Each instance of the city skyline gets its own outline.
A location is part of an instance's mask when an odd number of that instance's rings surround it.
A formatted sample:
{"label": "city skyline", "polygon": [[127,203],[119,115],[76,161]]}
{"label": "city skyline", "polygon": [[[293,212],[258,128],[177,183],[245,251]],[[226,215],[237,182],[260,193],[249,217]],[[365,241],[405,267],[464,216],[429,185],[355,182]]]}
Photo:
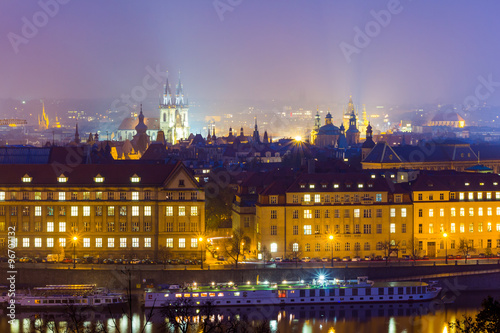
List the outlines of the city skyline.
{"label": "city skyline", "polygon": [[[344,101],[350,95],[363,104],[390,103],[483,103],[494,104],[499,102],[496,61],[500,50],[492,41],[499,24],[493,16],[498,5],[492,1],[477,3],[461,1],[437,3],[402,1],[386,1],[346,3],[325,3],[275,2],[214,1],[201,3],[161,2],[134,3],[130,2],[59,2],[47,0],[21,4],[11,1],[1,3],[2,11],[10,14],[0,24],[4,37],[0,45],[4,59],[2,63],[4,79],[0,81],[0,98],[107,98],[112,101],[132,92],[135,87],[144,87],[147,93],[145,99],[156,98],[163,87],[163,77],[168,69],[174,77],[180,69],[190,98],[217,101],[282,101],[310,103],[336,103]],[[152,75],[149,83],[144,81],[145,75]]]}

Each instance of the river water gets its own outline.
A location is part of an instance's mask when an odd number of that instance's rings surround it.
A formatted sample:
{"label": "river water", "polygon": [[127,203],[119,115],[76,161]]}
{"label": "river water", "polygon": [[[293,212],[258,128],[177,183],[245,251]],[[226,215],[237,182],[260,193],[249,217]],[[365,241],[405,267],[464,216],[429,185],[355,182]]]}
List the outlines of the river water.
{"label": "river water", "polygon": [[[389,333],[404,332],[409,333],[416,332],[441,333],[454,332],[448,326],[448,322],[460,319],[465,315],[474,316],[481,306],[481,301],[490,295],[500,300],[500,290],[485,292],[465,292],[458,290],[449,290],[438,299],[424,303],[399,304],[399,303],[340,305],[315,305],[293,306],[282,308],[273,306],[261,307],[247,307],[219,308],[214,313],[221,319],[243,320],[256,325],[264,323],[273,332],[295,332],[300,333],[327,332],[364,332]],[[87,325],[91,322],[102,322],[109,333],[129,332],[132,325],[132,332],[142,332],[149,333],[166,332],[164,315],[157,312],[151,314],[135,304],[132,310],[133,314],[131,326],[125,313],[129,313],[128,308],[96,311],[92,309],[80,314],[83,322]],[[24,333],[41,331],[34,328],[35,323],[41,323],[35,318],[51,318],[43,322],[58,323],[61,333],[69,321],[67,312],[17,312],[15,322],[10,325],[3,309],[4,313],[0,320],[0,332]],[[42,329],[43,332],[53,332],[53,330]],[[150,320],[145,319],[151,315]]]}

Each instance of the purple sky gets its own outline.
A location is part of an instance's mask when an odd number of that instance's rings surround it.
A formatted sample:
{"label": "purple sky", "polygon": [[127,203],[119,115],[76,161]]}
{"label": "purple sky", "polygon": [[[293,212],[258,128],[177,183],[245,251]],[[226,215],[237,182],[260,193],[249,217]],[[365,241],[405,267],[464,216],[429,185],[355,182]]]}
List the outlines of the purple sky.
{"label": "purple sky", "polygon": [[[59,7],[58,12],[30,38],[15,51],[9,38],[9,32],[22,37],[23,16],[33,23],[33,15],[42,10],[37,1],[2,0],[0,4],[1,17],[0,24],[0,98],[118,98],[143,82],[147,66],[168,69],[174,82],[180,69],[186,92],[192,99],[226,100],[275,100],[295,102],[303,100],[310,103],[337,102],[345,103],[351,93],[359,103],[408,103],[417,102],[458,103],[474,93],[480,76],[500,82],[500,46],[498,34],[500,30],[500,2],[496,0],[472,1],[416,1],[402,0],[390,23],[376,34],[371,41],[347,62],[339,45],[344,42],[354,46],[355,26],[365,30],[365,25],[374,19],[370,11],[386,10],[391,1],[263,0],[244,0],[219,17],[212,0],[175,1],[73,0]],[[487,103],[498,104],[500,100],[500,85],[485,99]],[[237,3],[237,0],[218,0],[222,3]],[[157,96],[159,89],[150,91],[151,96]],[[56,0],[40,0],[48,3]]]}

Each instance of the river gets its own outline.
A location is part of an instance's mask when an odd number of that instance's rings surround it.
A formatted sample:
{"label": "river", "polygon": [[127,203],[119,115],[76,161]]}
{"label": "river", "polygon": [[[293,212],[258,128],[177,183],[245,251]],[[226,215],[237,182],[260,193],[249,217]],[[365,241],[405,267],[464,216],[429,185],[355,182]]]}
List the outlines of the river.
{"label": "river", "polygon": [[[232,319],[237,321],[243,319],[247,322],[257,325],[261,323],[270,328],[272,332],[299,332],[303,333],[322,332],[364,332],[389,333],[404,332],[409,333],[416,332],[441,333],[454,332],[448,326],[448,322],[460,319],[465,315],[474,316],[481,306],[481,301],[490,295],[500,300],[500,290],[488,292],[477,292],[449,291],[439,299],[424,303],[401,304],[397,303],[341,305],[337,304],[329,305],[317,305],[289,306],[282,308],[274,306],[260,307],[240,307],[217,309],[215,313],[222,320]],[[8,323],[8,318],[3,314],[0,320],[0,332],[24,333],[41,331],[33,329],[37,318],[53,318],[44,322],[57,323],[61,329],[67,326],[68,318],[68,313],[60,312],[42,313],[34,311],[30,312],[23,311],[16,313],[16,319],[12,325]],[[82,316],[82,321],[86,326],[91,322],[102,322],[106,328],[107,332],[123,333],[131,331],[127,316],[123,314],[128,312],[125,305],[124,309],[78,312],[77,315]],[[149,333],[166,332],[164,315],[157,312],[153,313],[150,321],[145,318],[151,314],[134,303],[132,321],[132,332],[142,332]],[[51,330],[42,328],[41,332],[54,332]]]}

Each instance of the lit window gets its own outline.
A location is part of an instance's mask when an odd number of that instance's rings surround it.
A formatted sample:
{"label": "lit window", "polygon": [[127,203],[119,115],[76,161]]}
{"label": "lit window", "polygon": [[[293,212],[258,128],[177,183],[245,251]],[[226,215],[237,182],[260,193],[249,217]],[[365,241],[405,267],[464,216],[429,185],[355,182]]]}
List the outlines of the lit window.
{"label": "lit window", "polygon": [[132,206],[132,216],[139,216],[139,206]]}
{"label": "lit window", "polygon": [[83,247],[86,248],[90,247],[90,238],[84,238],[83,241]]}
{"label": "lit window", "polygon": [[66,238],[59,238],[59,246],[63,248],[66,247]]}
{"label": "lit window", "polygon": [[443,217],[444,215],[444,209],[442,208],[441,207],[440,211],[439,215],[440,213],[440,217]]}
{"label": "lit window", "polygon": [[310,195],[309,194],[305,194],[304,197],[304,202],[310,202],[311,200]]}
{"label": "lit window", "polygon": [[311,235],[312,233],[312,229],[311,225],[304,225],[304,235]]}
{"label": "lit window", "polygon": [[450,231],[451,233],[455,233],[456,232],[455,229],[455,223],[451,223],[450,227]]}
{"label": "lit window", "polygon": [[486,198],[487,200],[491,200],[492,197],[491,192],[487,192],[486,194]]}
{"label": "lit window", "polygon": [[166,216],[173,216],[173,206],[167,206],[166,209]]}
{"label": "lit window", "polygon": [[489,207],[487,209],[487,214],[488,216],[492,216],[492,209],[493,208]]}
{"label": "lit window", "polygon": [[474,208],[470,207],[472,208],[469,208],[469,216],[474,216]]}
{"label": "lit window", "polygon": [[464,233],[465,231],[465,227],[464,223],[461,223],[460,226],[460,233]]}
{"label": "lit window", "polygon": [[62,174],[59,178],[58,176],[58,182],[64,183],[68,181],[67,180],[68,178],[63,175]]}
{"label": "lit window", "polygon": [[433,217],[433,209],[429,209],[429,217]]}
{"label": "lit window", "polygon": [[47,222],[47,232],[54,232],[54,222]]}
{"label": "lit window", "polygon": [[470,233],[474,232],[474,225],[475,224],[471,223],[469,225],[469,232],[472,232]]}
{"label": "lit window", "polygon": [[465,209],[464,208],[460,208],[460,216],[465,216]]}
{"label": "lit window", "polygon": [[459,200],[464,200],[465,196],[466,195],[462,192],[460,193],[459,194]]}
{"label": "lit window", "polygon": [[151,244],[151,238],[145,238],[144,241],[144,247],[147,248],[151,248],[152,244],[151,246],[152,242]]}
{"label": "lit window", "polygon": [[48,238],[46,239],[47,243],[47,247],[50,248],[54,247],[54,238]]}
{"label": "lit window", "polygon": [[196,206],[191,206],[191,216],[198,216],[198,207]]}
{"label": "lit window", "polygon": [[278,248],[277,243],[271,243],[271,246],[270,251],[273,253],[278,251]]}
{"label": "lit window", "polygon": [[198,238],[191,238],[191,248],[197,248],[198,246]]}
{"label": "lit window", "polygon": [[131,177],[131,182],[134,183],[139,183],[140,181],[140,177],[139,177],[136,175],[135,175]]}
{"label": "lit window", "polygon": [[395,223],[391,223],[390,226],[390,233],[396,233],[396,225]]}
{"label": "lit window", "polygon": [[166,247],[169,248],[173,248],[174,246],[174,242],[173,238],[167,238],[166,241]]}
{"label": "lit window", "polygon": [[429,223],[429,233],[434,233],[433,224],[431,223]]}
{"label": "lit window", "polygon": [[179,206],[178,209],[178,216],[184,216],[186,215],[186,211],[185,206]]}
{"label": "lit window", "polygon": [[90,216],[90,206],[84,206],[83,209],[83,216]]}
{"label": "lit window", "polygon": [[40,248],[38,247],[42,247],[42,238],[35,238],[35,247]]}
{"label": "lit window", "polygon": [[477,194],[477,198],[478,200],[482,200],[482,195],[483,193],[482,192],[478,192]]}
{"label": "lit window", "polygon": [[108,238],[108,248],[114,248],[114,238]]}
{"label": "lit window", "polygon": [[71,216],[78,216],[78,207],[76,206],[71,206]]}
{"label": "lit window", "polygon": [[151,206],[145,206],[144,209],[144,216],[151,216]]}
{"label": "lit window", "polygon": [[32,181],[32,178],[26,175],[23,177],[22,178],[22,182],[28,183]]}
{"label": "lit window", "polygon": [[335,188],[339,188],[339,184],[334,184],[333,188],[334,187]]}
{"label": "lit window", "polygon": [[382,194],[376,194],[376,202],[381,202],[382,200]]}
{"label": "lit window", "polygon": [[185,238],[179,238],[179,246],[177,247],[181,248],[185,248],[186,246],[185,242]]}
{"label": "lit window", "polygon": [[127,246],[127,239],[125,238],[120,238],[120,247],[122,248],[126,248]]}
{"label": "lit window", "polygon": [[102,238],[96,238],[95,243],[95,247],[97,248],[101,248],[102,246]]}
{"label": "lit window", "polygon": [[407,212],[406,208],[401,208],[401,217],[405,217],[407,216]]}
{"label": "lit window", "polygon": [[469,192],[468,194],[468,198],[469,200],[473,200],[474,198],[474,193],[473,192]]}
{"label": "lit window", "polygon": [[5,201],[5,192],[1,191],[3,192],[0,192],[0,201]]}
{"label": "lit window", "polygon": [[59,192],[58,195],[59,201],[63,201],[66,200],[66,192]]}
{"label": "lit window", "polygon": [[315,194],[314,198],[314,202],[316,203],[320,203],[321,201],[321,196],[319,194]]}
{"label": "lit window", "polygon": [[28,238],[23,238],[23,247],[29,247],[30,245],[30,239]]}
{"label": "lit window", "polygon": [[35,216],[42,216],[42,207],[40,206],[35,206]]}
{"label": "lit window", "polygon": [[451,213],[449,214],[453,217],[457,216],[456,215],[456,211],[455,208],[451,208]]}
{"label": "lit window", "polygon": [[59,222],[59,232],[66,232],[66,222]]}
{"label": "lit window", "polygon": [[354,209],[354,218],[359,218],[360,216],[360,209]]}
{"label": "lit window", "polygon": [[483,209],[484,208],[480,207],[478,209],[478,216],[483,216]]}
{"label": "lit window", "polygon": [[139,238],[132,238],[132,247],[139,247]]}
{"label": "lit window", "polygon": [[307,219],[311,219],[312,217],[312,211],[310,210],[304,210],[304,218]]}
{"label": "lit window", "polygon": [[104,177],[103,177],[99,175],[97,175],[94,179],[95,182],[98,183],[103,183],[104,181]]}
{"label": "lit window", "polygon": [[132,200],[139,200],[139,192],[132,192]]}
{"label": "lit window", "polygon": [[309,187],[310,189],[314,189],[315,187],[315,185],[314,184],[310,184]]}
{"label": "lit window", "polygon": [[390,211],[390,217],[396,217],[396,210],[395,208],[391,208]]}

